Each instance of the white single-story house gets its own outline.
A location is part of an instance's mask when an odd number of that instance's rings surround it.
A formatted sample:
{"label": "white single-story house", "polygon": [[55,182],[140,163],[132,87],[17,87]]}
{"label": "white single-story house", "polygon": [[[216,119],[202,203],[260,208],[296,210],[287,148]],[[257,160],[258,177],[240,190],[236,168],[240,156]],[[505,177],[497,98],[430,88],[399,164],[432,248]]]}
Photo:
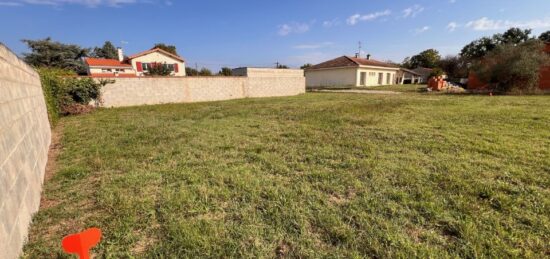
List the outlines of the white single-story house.
{"label": "white single-story house", "polygon": [[149,68],[159,65],[166,66],[171,72],[171,76],[185,76],[185,62],[183,58],[179,56],[158,48],[156,48],[133,55],[129,57],[125,58],[121,49],[119,47],[118,52],[118,60],[114,59],[90,58],[85,58],[85,63],[88,74],[93,77],[131,77],[146,76]]}
{"label": "white single-story house", "polygon": [[370,55],[366,58],[343,56],[310,67],[305,70],[306,84],[309,87],[338,86],[354,86],[358,87],[365,86],[369,86],[390,85],[395,83],[396,79],[396,75],[400,68],[397,66],[383,62],[370,59]]}
{"label": "white single-story house", "polygon": [[401,68],[400,69],[397,73],[396,85],[397,84],[418,84],[422,81],[422,76],[418,73],[409,69]]}

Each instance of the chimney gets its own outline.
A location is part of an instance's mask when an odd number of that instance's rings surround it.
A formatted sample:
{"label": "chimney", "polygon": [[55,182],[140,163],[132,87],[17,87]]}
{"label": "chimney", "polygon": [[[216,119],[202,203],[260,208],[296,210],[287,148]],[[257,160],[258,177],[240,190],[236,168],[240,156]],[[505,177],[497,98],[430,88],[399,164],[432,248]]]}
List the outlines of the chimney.
{"label": "chimney", "polygon": [[371,55],[369,54],[367,54],[366,59],[369,60],[370,60]]}
{"label": "chimney", "polygon": [[356,53],[355,56],[355,58],[360,58],[360,53]]}
{"label": "chimney", "polygon": [[121,63],[124,59],[124,57],[122,48],[117,48],[118,59]]}

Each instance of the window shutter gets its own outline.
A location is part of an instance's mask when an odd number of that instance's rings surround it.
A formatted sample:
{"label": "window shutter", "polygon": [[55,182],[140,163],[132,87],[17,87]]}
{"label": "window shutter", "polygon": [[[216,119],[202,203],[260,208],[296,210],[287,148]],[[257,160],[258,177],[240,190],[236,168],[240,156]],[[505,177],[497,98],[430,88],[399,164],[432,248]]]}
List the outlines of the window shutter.
{"label": "window shutter", "polygon": [[177,74],[179,71],[178,64],[176,64],[178,63],[174,64],[174,70]]}
{"label": "window shutter", "polygon": [[137,71],[140,72],[142,72],[143,71],[142,64],[141,62],[136,62]]}

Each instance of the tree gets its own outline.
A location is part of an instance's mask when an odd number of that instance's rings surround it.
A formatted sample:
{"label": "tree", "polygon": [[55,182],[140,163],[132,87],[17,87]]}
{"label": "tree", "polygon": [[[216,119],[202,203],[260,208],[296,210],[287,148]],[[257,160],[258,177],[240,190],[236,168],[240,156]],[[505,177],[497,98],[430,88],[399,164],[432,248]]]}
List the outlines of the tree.
{"label": "tree", "polygon": [[276,68],[279,69],[288,69],[289,67],[287,65],[279,64],[277,62]]}
{"label": "tree", "polygon": [[156,63],[151,63],[151,64],[146,73],[147,75],[154,76],[167,76],[171,75],[172,71],[166,64]]}
{"label": "tree", "polygon": [[519,28],[510,28],[500,36],[500,35],[495,37],[500,37],[500,43],[503,44],[518,44],[524,42],[525,42],[530,39],[530,35],[532,31],[531,29],[527,29],[523,30]]}
{"label": "tree", "polygon": [[169,45],[162,43],[156,43],[152,49],[154,49],[158,48],[168,52],[175,55],[178,55],[176,48],[177,47],[173,45]]}
{"label": "tree", "polygon": [[411,68],[423,67],[428,68],[435,68],[441,58],[441,57],[438,51],[434,49],[428,49],[410,58],[410,60],[408,66]]}
{"label": "tree", "polygon": [[207,69],[208,68],[203,68],[199,71],[199,75],[202,76],[212,76],[212,74],[211,70]]}
{"label": "tree", "polygon": [[84,66],[81,59],[89,54],[89,49],[83,48],[77,45],[71,44],[64,44],[59,42],[53,41],[49,37],[41,40],[30,40],[26,39],[22,40],[32,52],[23,54],[25,62],[36,67],[45,67],[67,69],[79,73],[84,73]]}
{"label": "tree", "polygon": [[186,75],[189,76],[197,76],[199,75],[199,71],[197,69],[189,67],[187,67],[185,68],[186,72]]}
{"label": "tree", "polygon": [[550,43],[550,30],[545,32],[544,32],[539,36],[539,40],[543,41],[547,43]]}
{"label": "tree", "polygon": [[102,47],[95,47],[93,51],[92,56],[97,58],[114,59],[118,59],[118,53],[117,49],[110,41],[106,41]]}
{"label": "tree", "polygon": [[458,56],[448,55],[440,60],[438,63],[437,67],[441,68],[450,78],[464,78],[468,76],[467,66],[466,62],[462,58]]}
{"label": "tree", "polygon": [[220,71],[219,70],[218,75],[223,76],[232,76],[232,70],[228,67],[222,67]]}
{"label": "tree", "polygon": [[301,69],[306,69],[311,67],[313,65],[309,63],[305,64],[304,65],[299,68]]}
{"label": "tree", "polygon": [[503,44],[498,46],[487,54],[483,59],[476,62],[473,69],[482,82],[487,82],[492,89],[497,91],[508,92],[512,91],[529,92],[533,91],[537,88],[540,77],[540,66],[550,66],[550,56],[542,54],[544,45],[540,40],[527,40],[529,41],[517,44]]}
{"label": "tree", "polygon": [[531,30],[529,29],[524,30],[517,28],[511,28],[502,34],[495,34],[491,37],[483,37],[468,44],[461,50],[460,56],[468,61],[472,61],[484,57],[488,53],[493,50],[498,46],[505,44],[517,44],[528,41],[530,38]]}

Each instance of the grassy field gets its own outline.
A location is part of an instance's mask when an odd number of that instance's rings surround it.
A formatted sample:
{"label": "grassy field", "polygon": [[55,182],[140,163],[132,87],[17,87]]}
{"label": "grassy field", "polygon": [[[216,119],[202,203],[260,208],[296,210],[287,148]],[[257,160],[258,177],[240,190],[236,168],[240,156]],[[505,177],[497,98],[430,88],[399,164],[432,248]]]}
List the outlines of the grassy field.
{"label": "grassy field", "polygon": [[94,226],[103,229],[104,239],[93,252],[102,258],[139,257],[306,257],[493,257],[498,258],[521,257],[544,258],[550,251],[550,96],[460,96],[423,94],[377,95],[309,93],[295,97],[239,100],[209,103],[163,105],[101,110],[92,114],[62,119],[63,131],[62,148],[55,177],[45,183],[43,207],[34,219],[24,257],[31,258],[64,257],[59,241],[64,235]]}
{"label": "grassy field", "polygon": [[404,84],[406,85],[390,85],[367,87],[368,90],[383,90],[399,92],[407,92],[411,93],[418,92],[425,92],[427,87],[426,85],[408,84]]}

